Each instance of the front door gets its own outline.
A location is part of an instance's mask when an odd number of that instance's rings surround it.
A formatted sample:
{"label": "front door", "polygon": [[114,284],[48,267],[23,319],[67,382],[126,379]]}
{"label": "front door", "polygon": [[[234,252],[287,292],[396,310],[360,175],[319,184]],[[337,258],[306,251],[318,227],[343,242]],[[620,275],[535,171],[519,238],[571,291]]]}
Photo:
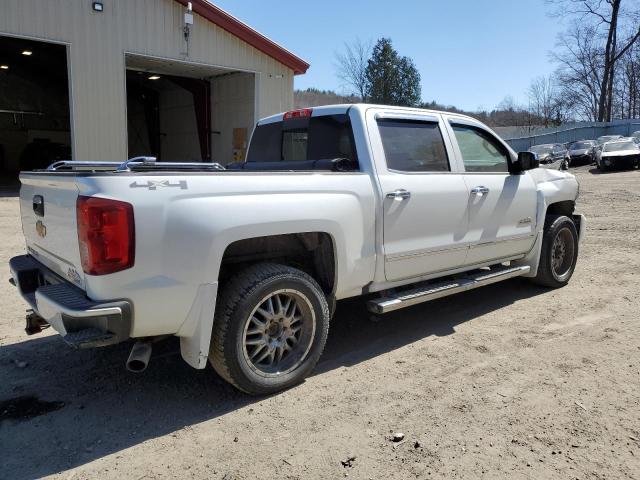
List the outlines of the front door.
{"label": "front door", "polygon": [[400,280],[452,269],[464,265],[468,247],[465,237],[468,225],[467,201],[468,193],[463,177],[455,168],[450,148],[445,144],[440,116],[404,118],[398,117],[387,118],[378,116],[373,127],[379,133],[377,154],[382,156],[383,161],[378,162],[378,175],[383,195],[383,238],[386,280],[391,281]]}
{"label": "front door", "polygon": [[470,247],[465,263],[471,265],[512,257],[529,252],[535,240],[536,220],[536,185],[529,172],[511,175],[508,171],[508,159],[509,153],[503,144],[488,131],[480,127],[451,120],[450,124],[465,171],[464,178],[468,194],[469,224],[466,240]]}

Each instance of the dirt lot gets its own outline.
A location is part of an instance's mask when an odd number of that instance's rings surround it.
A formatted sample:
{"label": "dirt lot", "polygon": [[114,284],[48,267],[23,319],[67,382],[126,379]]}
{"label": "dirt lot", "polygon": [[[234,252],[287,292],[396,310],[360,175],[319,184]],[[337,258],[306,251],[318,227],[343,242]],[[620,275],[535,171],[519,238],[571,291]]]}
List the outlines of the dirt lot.
{"label": "dirt lot", "polygon": [[[359,300],[340,304],[331,329],[326,351],[314,375],[301,386],[270,398],[256,399],[241,395],[218,378],[212,370],[194,371],[183,362],[173,340],[157,349],[146,373],[137,376],[124,371],[127,345],[101,350],[75,352],[50,333],[27,338],[22,331],[24,305],[7,281],[0,282],[0,453],[0,478],[22,479],[47,476],[63,478],[155,478],[168,477],[225,479],[264,478],[559,478],[640,478],[640,243],[640,170],[599,175],[585,167],[576,170],[582,186],[578,209],[588,216],[588,230],[572,282],[561,290],[549,291],[517,279],[394,313],[373,323]],[[0,200],[0,265],[23,250],[17,199],[7,191]],[[392,432],[404,432],[406,441],[396,445],[389,439]]]}

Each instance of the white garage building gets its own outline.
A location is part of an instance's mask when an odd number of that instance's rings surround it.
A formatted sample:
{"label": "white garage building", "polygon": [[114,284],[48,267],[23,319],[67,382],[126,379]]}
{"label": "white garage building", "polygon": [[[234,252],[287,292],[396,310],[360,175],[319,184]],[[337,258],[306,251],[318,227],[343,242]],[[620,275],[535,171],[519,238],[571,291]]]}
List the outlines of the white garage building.
{"label": "white garage building", "polygon": [[53,160],[71,157],[76,160],[120,160],[140,155],[156,156],[159,161],[215,161],[226,163],[243,156],[246,142],[257,119],[293,107],[293,76],[305,73],[309,64],[206,0],[105,0],[98,2],[86,0],[3,0],[0,6],[0,168],[5,176],[14,175],[20,169],[40,167]]}

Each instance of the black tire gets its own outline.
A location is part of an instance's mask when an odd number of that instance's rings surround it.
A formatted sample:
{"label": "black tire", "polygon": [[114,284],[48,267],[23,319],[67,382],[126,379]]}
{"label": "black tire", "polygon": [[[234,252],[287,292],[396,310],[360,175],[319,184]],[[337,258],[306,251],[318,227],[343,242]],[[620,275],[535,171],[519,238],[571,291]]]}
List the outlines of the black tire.
{"label": "black tire", "polygon": [[[533,282],[547,287],[558,288],[565,286],[569,281],[574,271],[578,254],[578,235],[575,224],[569,217],[561,215],[547,215],[545,223],[540,259],[537,275],[532,278]],[[561,257],[560,252],[565,252]]]}
{"label": "black tire", "polygon": [[[266,395],[289,388],[301,382],[311,373],[323,351],[328,333],[330,314],[326,298],[321,288],[313,278],[298,269],[278,264],[263,263],[254,265],[239,273],[229,280],[218,297],[209,355],[210,363],[219,375],[241,391],[253,395]],[[273,362],[266,366],[258,360],[266,351],[272,352],[263,362]],[[275,312],[268,317],[259,312]],[[262,350],[250,342],[255,342],[262,346]],[[282,303],[290,300],[286,307]]]}

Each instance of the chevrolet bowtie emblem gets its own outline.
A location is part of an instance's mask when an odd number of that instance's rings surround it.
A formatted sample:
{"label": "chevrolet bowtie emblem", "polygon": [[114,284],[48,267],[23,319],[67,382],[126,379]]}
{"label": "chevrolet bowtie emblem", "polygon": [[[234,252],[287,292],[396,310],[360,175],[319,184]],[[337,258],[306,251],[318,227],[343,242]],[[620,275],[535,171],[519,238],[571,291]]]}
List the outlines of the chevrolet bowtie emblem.
{"label": "chevrolet bowtie emblem", "polygon": [[47,228],[41,220],[38,220],[35,226],[37,234],[42,238],[45,238],[47,232]]}

